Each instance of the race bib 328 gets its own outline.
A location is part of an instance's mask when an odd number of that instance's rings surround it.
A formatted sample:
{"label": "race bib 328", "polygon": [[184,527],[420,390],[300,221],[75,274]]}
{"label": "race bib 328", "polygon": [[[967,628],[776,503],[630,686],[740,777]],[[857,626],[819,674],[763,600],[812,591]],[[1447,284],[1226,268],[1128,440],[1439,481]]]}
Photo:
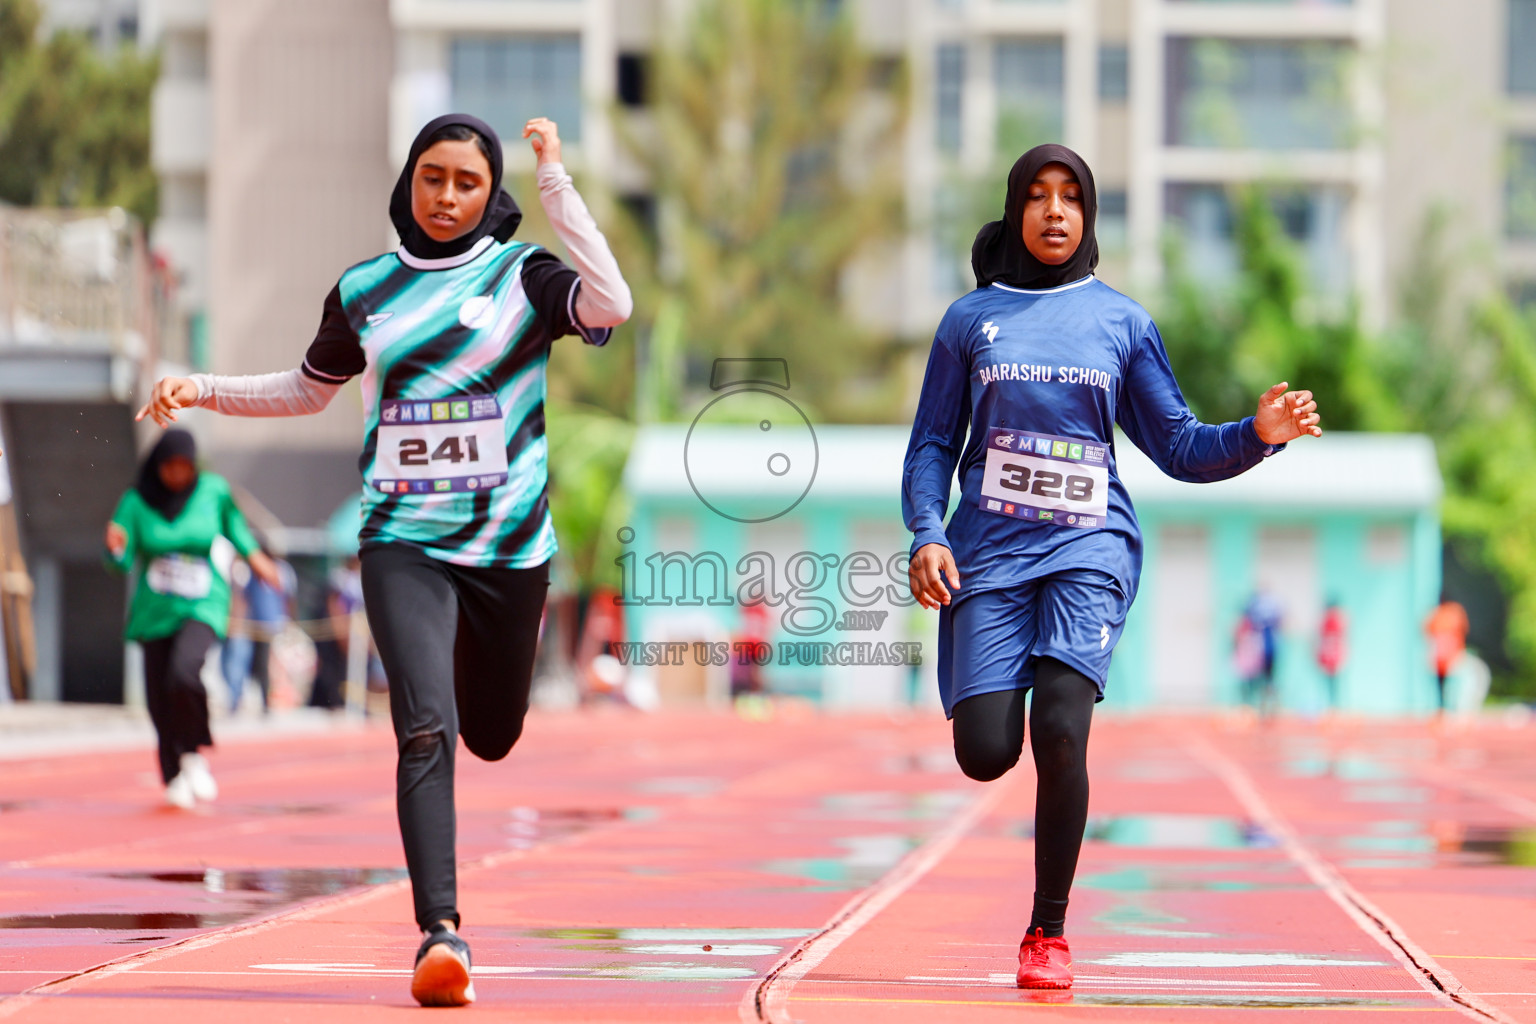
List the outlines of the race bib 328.
{"label": "race bib 328", "polygon": [[989,428],[980,506],[985,511],[1043,523],[1081,528],[1101,528],[1107,514],[1109,475],[1107,447],[1100,442],[999,428]]}

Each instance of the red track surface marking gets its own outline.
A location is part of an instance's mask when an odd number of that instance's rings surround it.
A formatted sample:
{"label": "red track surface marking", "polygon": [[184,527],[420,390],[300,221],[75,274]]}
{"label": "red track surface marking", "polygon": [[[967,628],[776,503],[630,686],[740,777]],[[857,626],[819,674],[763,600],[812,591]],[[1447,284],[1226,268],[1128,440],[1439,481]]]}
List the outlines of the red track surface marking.
{"label": "red track surface marking", "polygon": [[903,894],[946,857],[960,840],[991,812],[1014,779],[998,783],[877,883],[859,895],[840,911],[832,924],[803,943],[770,972],[762,983],[744,997],[740,1009],[741,1020],[747,1024],[756,1021],[790,1024],[787,1003],[795,983],[815,969],[841,944]]}
{"label": "red track surface marking", "polygon": [[1223,781],[1253,820],[1278,840],[1287,853],[1317,886],[1367,934],[1378,941],[1431,995],[1442,995],[1488,1019],[1505,1024],[1515,1024],[1511,1019],[1466,990],[1465,986],[1409,938],[1400,926],[1356,890],[1300,840],[1292,828],[1274,812],[1248,776],[1238,765],[1205,742],[1197,740],[1189,746],[1195,756]]}
{"label": "red track surface marking", "polygon": [[[462,1013],[508,1021],[723,1022],[757,1019],[759,990],[767,1020],[846,1024],[1077,1018],[1148,1021],[1298,1020],[1463,1019],[1463,1015],[1358,921],[1368,906],[1444,981],[1451,975],[1501,1019],[1536,1022],[1536,833],[1520,802],[1536,799],[1532,731],[1485,727],[1450,736],[1416,725],[1364,723],[1233,732],[1212,724],[1101,718],[1092,744],[1093,813],[1069,923],[1079,985],[1070,993],[1025,993],[1012,988],[1013,957],[1030,904],[1033,786],[1026,760],[1008,783],[983,787],[959,777],[941,717],[797,717],[757,723],[711,714],[535,715],[519,748],[499,765],[460,758],[460,888],[481,1002]],[[0,1016],[6,1024],[155,1024],[200,1016],[232,1023],[352,1024],[415,1013],[407,983],[416,941],[392,804],[393,741],[383,729],[227,742],[213,760],[225,797],[194,815],[161,811],[148,750],[0,761]]]}
{"label": "red track surface marking", "polygon": [[1322,731],[1284,730],[1258,743],[1217,735],[1213,741],[1257,780],[1271,805],[1338,874],[1388,916],[1437,961],[1453,963],[1455,976],[1484,1002],[1517,1021],[1536,1021],[1536,959],[1536,935],[1529,924],[1536,914],[1536,836],[1521,801],[1536,795],[1536,762],[1529,728],[1508,729],[1489,722],[1470,730],[1368,722],[1342,722]]}

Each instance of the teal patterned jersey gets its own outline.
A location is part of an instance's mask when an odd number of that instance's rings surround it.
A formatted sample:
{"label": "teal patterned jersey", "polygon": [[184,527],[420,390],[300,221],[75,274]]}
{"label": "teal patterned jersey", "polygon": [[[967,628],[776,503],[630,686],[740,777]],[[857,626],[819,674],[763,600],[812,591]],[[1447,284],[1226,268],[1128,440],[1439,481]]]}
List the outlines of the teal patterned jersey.
{"label": "teal patterned jersey", "polygon": [[527,568],[544,563],[556,552],[556,540],[549,512],[545,425],[546,365],[553,339],[574,332],[593,344],[605,344],[610,332],[583,328],[574,317],[579,276],[538,245],[486,238],[459,258],[421,260],[402,249],[348,269],[328,298],[321,328],[306,357],[303,372],[327,384],[361,376],[366,433],[359,464],[364,480],[362,547],[402,542],[448,562],[481,567]]}

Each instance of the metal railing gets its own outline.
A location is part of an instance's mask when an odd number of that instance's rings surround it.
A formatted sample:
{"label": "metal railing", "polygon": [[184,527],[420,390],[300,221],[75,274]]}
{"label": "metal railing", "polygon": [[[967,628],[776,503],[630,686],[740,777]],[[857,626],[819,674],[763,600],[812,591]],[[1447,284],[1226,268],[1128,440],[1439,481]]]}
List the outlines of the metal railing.
{"label": "metal railing", "polygon": [[187,340],[181,318],[174,314],[175,280],[170,270],[147,250],[141,224],[123,209],[97,210],[33,209],[0,206],[0,346],[103,349],[137,360],[169,359],[186,362]]}

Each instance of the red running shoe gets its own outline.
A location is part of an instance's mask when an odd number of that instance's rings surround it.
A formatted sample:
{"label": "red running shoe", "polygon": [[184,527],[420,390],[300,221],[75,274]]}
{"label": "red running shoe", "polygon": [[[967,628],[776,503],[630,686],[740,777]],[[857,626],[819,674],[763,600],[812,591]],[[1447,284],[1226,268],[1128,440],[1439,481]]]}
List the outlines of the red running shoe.
{"label": "red running shoe", "polygon": [[1070,989],[1073,983],[1071,954],[1065,937],[1044,937],[1043,929],[1037,928],[1034,933],[1026,936],[1021,943],[1019,954],[1019,966],[1016,978],[1017,987],[1023,989]]}

